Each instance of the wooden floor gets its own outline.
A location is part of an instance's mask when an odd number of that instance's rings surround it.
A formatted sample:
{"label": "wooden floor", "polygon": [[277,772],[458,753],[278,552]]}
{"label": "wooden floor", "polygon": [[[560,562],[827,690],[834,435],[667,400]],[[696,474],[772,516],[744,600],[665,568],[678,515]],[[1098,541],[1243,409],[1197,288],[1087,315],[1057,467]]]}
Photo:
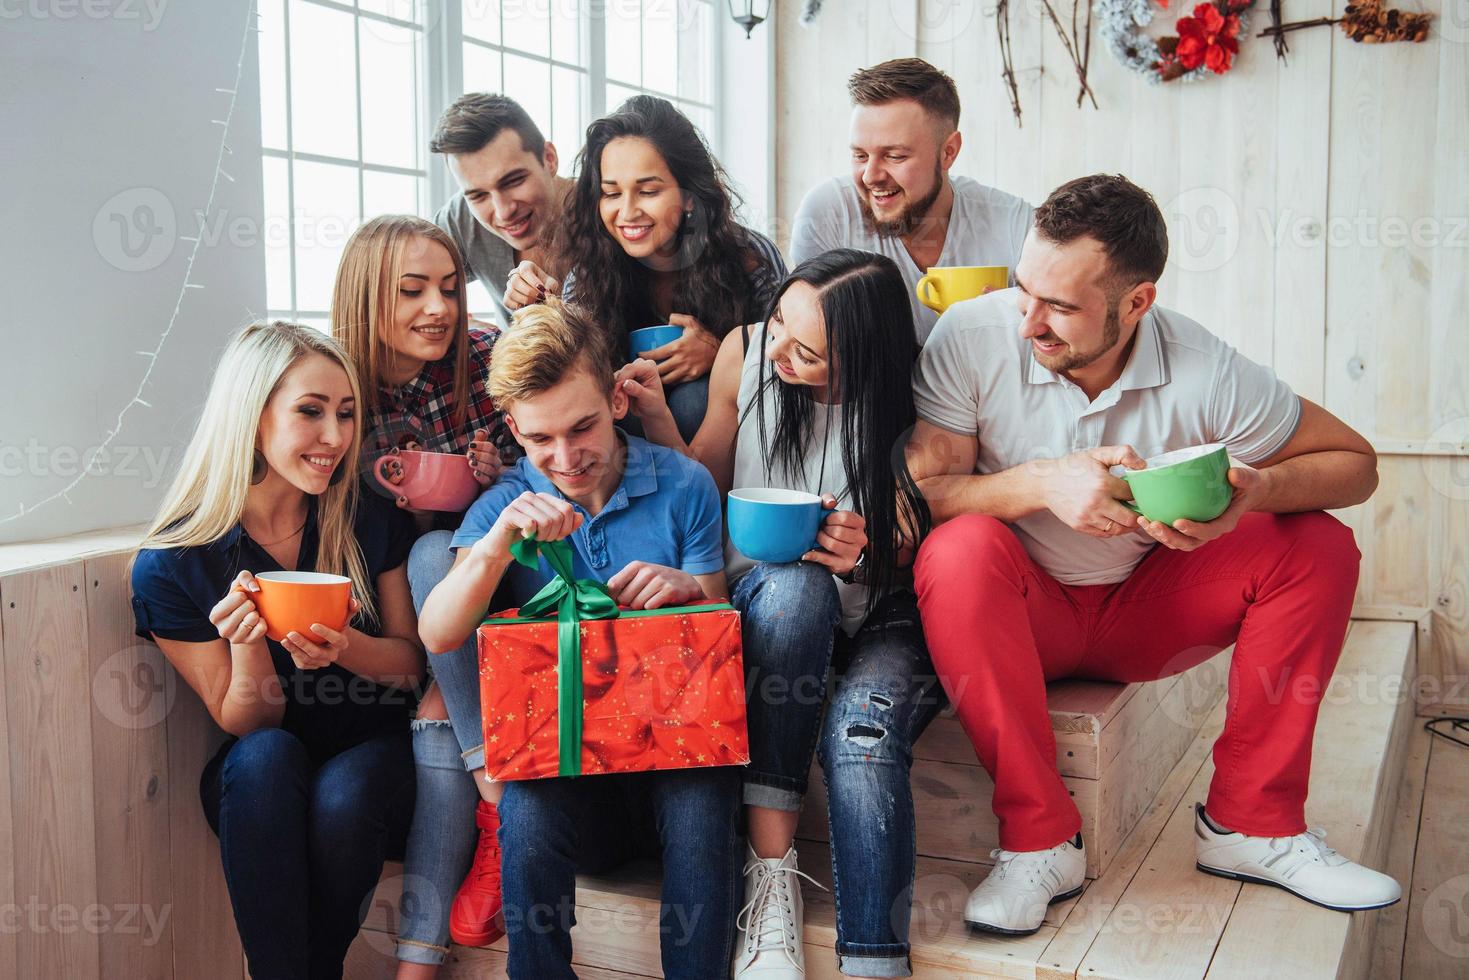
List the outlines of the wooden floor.
{"label": "wooden floor", "polygon": [[[1426,735],[1399,682],[1415,668],[1413,628],[1401,623],[1355,622],[1318,728],[1308,819],[1329,829],[1328,843],[1349,856],[1369,861],[1412,883],[1405,901],[1390,909],[1353,916],[1321,910],[1277,890],[1200,875],[1193,865],[1192,804],[1204,797],[1213,768],[1208,750],[1223,723],[1223,704],[1211,715],[1106,873],[1076,899],[1053,908],[1045,926],[1033,937],[1002,939],[971,935],[957,918],[966,893],[988,870],[981,864],[920,859],[912,929],[915,976],[931,978],[974,976],[1199,980],[1364,977],[1374,980],[1469,978],[1469,750]],[[603,979],[659,976],[656,936],[657,885],[654,869],[639,867],[610,880],[585,879],[579,888],[578,974]],[[391,908],[394,895],[382,894],[351,956],[347,976],[355,980],[393,976],[391,922],[379,910]],[[835,978],[831,897],[806,887],[808,977]],[[496,950],[458,950],[442,977],[503,976],[503,939]],[[830,879],[820,845],[802,843],[802,864],[821,881]]]}

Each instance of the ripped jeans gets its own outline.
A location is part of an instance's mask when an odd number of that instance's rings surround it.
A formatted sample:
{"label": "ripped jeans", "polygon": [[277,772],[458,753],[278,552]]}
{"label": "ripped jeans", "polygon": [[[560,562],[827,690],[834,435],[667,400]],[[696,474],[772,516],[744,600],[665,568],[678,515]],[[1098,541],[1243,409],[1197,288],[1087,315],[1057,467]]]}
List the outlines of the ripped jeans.
{"label": "ripped jeans", "polygon": [[930,661],[914,595],[906,591],[889,594],[875,608],[849,643],[838,643],[837,665],[842,674],[826,713],[819,744],[819,756],[828,796],[833,888],[837,912],[837,954],[843,974],[873,977],[911,976],[908,941],[916,846],[913,798],[909,782],[913,744],[946,702]]}

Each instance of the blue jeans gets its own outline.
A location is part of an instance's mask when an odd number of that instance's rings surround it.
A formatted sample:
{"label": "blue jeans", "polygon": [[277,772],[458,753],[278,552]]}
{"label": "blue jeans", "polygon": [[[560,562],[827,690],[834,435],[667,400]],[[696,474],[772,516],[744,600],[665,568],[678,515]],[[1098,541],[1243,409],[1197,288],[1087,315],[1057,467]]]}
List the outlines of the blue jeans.
{"label": "blue jeans", "polygon": [[941,709],[945,699],[928,655],[915,597],[907,591],[885,596],[837,657],[845,666],[823,723],[819,754],[827,790],[832,862],[832,881],[837,913],[837,955],[842,973],[872,977],[903,977],[911,975],[908,940],[916,845],[910,776],[913,743]]}
{"label": "blue jeans", "polygon": [[636,856],[661,856],[663,868],[660,919],[662,969],[668,980],[707,980],[728,975],[734,940],[734,925],[741,883],[738,772],[730,767],[722,767],[509,782],[500,809],[504,912],[509,944],[508,973],[511,980],[555,980],[574,977],[570,931],[575,922],[575,876],[578,872],[601,873]]}
{"label": "blue jeans", "polygon": [[303,741],[278,727],[248,733],[206,766],[199,786],[206,817],[219,838],[223,868],[236,922],[252,978],[341,978],[345,955],[357,933],[387,856],[400,850],[413,809],[415,785],[408,732],[381,735],[349,748],[315,766]]}
{"label": "blue jeans", "polygon": [[475,783],[464,768],[457,739],[446,721],[414,722],[412,745],[417,778],[417,800],[407,841],[397,935],[397,959],[420,964],[442,964],[449,950],[449,912],[454,895],[471,867],[479,833],[473,817],[480,798]]}
{"label": "blue jeans", "polygon": [[706,413],[708,399],[709,377],[705,375],[673,386],[666,391],[666,399],[680,433],[686,443],[692,442],[700,427]]}
{"label": "blue jeans", "polygon": [[[472,862],[479,832],[473,819],[480,795],[469,772],[484,765],[476,639],[473,635],[463,646],[446,654],[429,654],[429,666],[446,704],[450,722],[417,719],[412,723],[413,754],[417,776],[417,801],[407,843],[397,951],[398,960],[424,964],[442,963],[448,951],[450,905]],[[443,530],[427,532],[412,546],[407,570],[416,612],[420,612],[429,592],[446,576],[453,563],[454,553],[448,548],[453,534]]]}
{"label": "blue jeans", "polygon": [[827,677],[841,608],[835,584],[829,572],[819,565],[807,563],[773,564],[760,562],[736,582],[730,602],[741,612],[751,762],[745,770],[743,800],[745,804],[787,811],[799,811],[821,723]]}
{"label": "blue jeans", "polygon": [[[428,666],[442,694],[454,733],[459,741],[466,772],[484,768],[483,735],[480,701],[477,635],[472,632],[462,645],[453,651],[428,651]],[[420,612],[428,595],[448,573],[454,563],[455,553],[448,548],[453,536],[449,531],[439,530],[426,533],[415,542],[407,563],[407,572],[416,612]]]}

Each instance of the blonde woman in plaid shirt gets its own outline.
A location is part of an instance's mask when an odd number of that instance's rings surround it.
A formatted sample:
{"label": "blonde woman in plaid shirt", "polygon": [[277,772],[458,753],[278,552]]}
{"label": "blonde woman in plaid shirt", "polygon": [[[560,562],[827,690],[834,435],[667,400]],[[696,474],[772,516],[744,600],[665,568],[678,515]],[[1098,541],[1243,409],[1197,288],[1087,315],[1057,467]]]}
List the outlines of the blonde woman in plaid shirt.
{"label": "blonde woman in plaid shirt", "polygon": [[[452,238],[435,224],[412,215],[384,215],[365,223],[349,240],[339,267],[332,306],[332,331],[358,369],[366,402],[362,471],[395,448],[466,454],[481,486],[489,487],[516,451],[502,416],[485,387],[497,330],[470,323],[462,297],[465,266]],[[482,764],[466,754],[481,745],[478,703],[456,704],[455,691],[472,690],[473,678],[451,682],[442,675],[465,662],[463,658],[441,658],[438,677],[421,702],[412,730],[419,795],[405,861],[405,880],[423,894],[405,895],[399,941],[400,977],[433,976],[447,952],[448,937],[465,944],[486,945],[498,935],[491,924],[499,910],[498,787],[482,779]],[[416,610],[453,563],[448,541],[460,515],[416,514],[421,534],[407,562]],[[389,463],[389,478],[402,478],[401,464]],[[374,480],[363,480],[374,492],[382,492]]]}

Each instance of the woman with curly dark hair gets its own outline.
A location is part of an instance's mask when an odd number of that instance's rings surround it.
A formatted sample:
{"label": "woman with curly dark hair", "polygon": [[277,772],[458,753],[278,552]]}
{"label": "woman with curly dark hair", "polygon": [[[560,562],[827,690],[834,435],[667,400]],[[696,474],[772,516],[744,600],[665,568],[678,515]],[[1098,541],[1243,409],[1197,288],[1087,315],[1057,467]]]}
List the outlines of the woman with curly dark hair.
{"label": "woman with curly dark hair", "polygon": [[640,94],[589,126],[559,244],[570,271],[563,292],[613,334],[617,350],[627,353],[627,334],[642,327],[667,324],[683,328],[682,336],[645,354],[655,360],[683,438],[691,440],[704,416],[708,392],[708,376],[721,340],[731,329],[762,320],[787,268],[771,240],[736,223],[728,180],[694,125],[667,100]]}

